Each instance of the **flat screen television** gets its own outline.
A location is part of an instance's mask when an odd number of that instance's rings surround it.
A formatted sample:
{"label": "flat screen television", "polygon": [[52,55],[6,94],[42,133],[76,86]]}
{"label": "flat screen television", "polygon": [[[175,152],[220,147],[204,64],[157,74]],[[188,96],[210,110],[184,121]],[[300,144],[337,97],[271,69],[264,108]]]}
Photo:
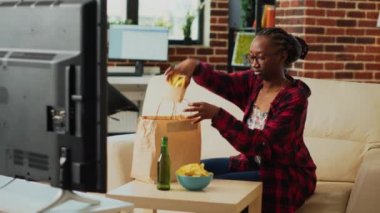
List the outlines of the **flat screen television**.
{"label": "flat screen television", "polygon": [[67,0],[63,1],[0,1],[0,174],[30,180],[50,182],[52,186],[68,190],[99,192],[106,192],[106,126],[107,106],[106,61],[107,56],[106,43],[107,30],[105,0]]}

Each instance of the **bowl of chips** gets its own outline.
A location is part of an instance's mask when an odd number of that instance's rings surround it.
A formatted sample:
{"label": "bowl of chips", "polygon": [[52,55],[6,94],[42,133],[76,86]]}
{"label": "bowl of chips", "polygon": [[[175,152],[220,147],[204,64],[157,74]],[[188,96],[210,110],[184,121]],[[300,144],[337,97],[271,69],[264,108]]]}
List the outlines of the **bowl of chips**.
{"label": "bowl of chips", "polygon": [[192,164],[187,164],[179,168],[176,172],[177,181],[179,182],[181,186],[188,190],[193,191],[198,191],[202,190],[208,186],[211,181],[213,177],[213,173],[209,172],[204,169],[204,164],[202,163],[190,163]]}

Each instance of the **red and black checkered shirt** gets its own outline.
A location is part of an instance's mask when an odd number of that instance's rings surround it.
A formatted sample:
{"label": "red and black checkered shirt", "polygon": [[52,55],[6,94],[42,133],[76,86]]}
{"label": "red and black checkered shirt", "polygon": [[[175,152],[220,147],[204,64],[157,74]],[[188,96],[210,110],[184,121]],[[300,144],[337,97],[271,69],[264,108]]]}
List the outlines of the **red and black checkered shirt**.
{"label": "red and black checkered shirt", "polygon": [[261,156],[261,162],[259,170],[263,185],[263,212],[293,212],[303,204],[305,200],[313,194],[316,184],[316,167],[303,140],[303,134],[308,104],[307,100],[311,93],[309,87],[301,81],[288,76],[291,83],[282,90],[278,94],[271,104],[264,129],[260,130],[254,129],[249,129],[246,123],[259,92],[263,85],[262,79],[251,70],[232,73],[213,71],[211,67],[205,63],[200,63],[194,74],[194,80],[200,85],[232,102],[245,112],[243,121],[237,119],[224,109],[220,109],[218,113],[212,120],[212,124],[233,147],[242,154],[230,157],[230,170],[235,171],[244,171],[253,170],[255,166],[254,160],[255,156]]}

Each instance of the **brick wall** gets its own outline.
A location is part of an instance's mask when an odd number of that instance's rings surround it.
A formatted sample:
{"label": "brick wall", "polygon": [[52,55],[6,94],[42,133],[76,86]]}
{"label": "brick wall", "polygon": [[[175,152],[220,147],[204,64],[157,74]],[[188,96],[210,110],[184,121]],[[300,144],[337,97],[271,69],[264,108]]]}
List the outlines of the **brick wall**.
{"label": "brick wall", "polygon": [[[189,57],[196,58],[201,60],[206,61],[213,65],[215,69],[226,70],[228,50],[228,0],[211,0],[210,22],[210,44],[208,47],[200,45],[169,45],[169,62],[146,62],[144,66],[159,66],[163,72],[171,63],[179,62]],[[116,61],[110,61],[107,63],[111,66],[119,66],[132,65],[129,61],[114,60]]]}
{"label": "brick wall", "polygon": [[[288,31],[303,38],[308,42],[310,49],[307,58],[294,64],[291,73],[294,75],[317,78],[323,78],[375,82],[380,82],[380,28],[375,28],[380,8],[380,0],[277,0],[276,16],[276,26],[283,27]],[[162,71],[168,67],[170,62],[178,62],[188,57],[194,57],[210,63],[220,70],[226,70],[228,45],[228,0],[211,0],[210,47],[201,46],[171,45],[169,49],[169,62],[148,62],[146,66],[160,66]],[[110,61],[108,65],[123,66],[132,64],[127,61]]]}
{"label": "brick wall", "polygon": [[277,26],[282,27],[293,33],[302,37],[307,41],[310,47],[309,53],[305,60],[296,63],[292,68],[292,74],[300,76],[320,78],[342,79],[347,80],[375,82],[380,82],[380,28],[376,28],[376,24],[380,8],[380,0],[375,0],[278,0],[276,13],[277,17],[276,22]]}

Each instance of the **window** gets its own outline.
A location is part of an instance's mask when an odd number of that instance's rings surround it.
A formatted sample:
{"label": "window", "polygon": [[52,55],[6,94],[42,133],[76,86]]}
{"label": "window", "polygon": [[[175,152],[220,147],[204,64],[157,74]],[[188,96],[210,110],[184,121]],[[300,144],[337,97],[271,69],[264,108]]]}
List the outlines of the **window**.
{"label": "window", "polygon": [[124,22],[127,18],[127,10],[126,12],[127,6],[127,0],[108,0],[107,3],[107,11],[108,21],[111,22]]}
{"label": "window", "polygon": [[142,25],[161,25],[169,27],[169,39],[173,41],[183,41],[184,37],[182,28],[186,22],[186,15],[190,15],[194,17],[193,23],[191,29],[191,36],[192,40],[197,41],[201,41],[202,36],[201,32],[203,27],[200,19],[201,19],[202,10],[198,9],[201,5],[199,0],[154,0],[156,1],[148,0],[139,0],[139,18],[138,23]]}
{"label": "window", "polygon": [[[170,44],[184,44],[184,39],[183,26],[185,25],[187,16],[193,16],[193,20],[191,28],[191,44],[201,44],[203,37],[203,5],[204,0],[130,0],[113,0],[108,2],[108,17],[111,22],[117,22],[124,21],[126,16],[130,23],[137,23],[141,25],[165,26],[169,28],[169,36]],[[135,14],[137,10],[139,14]]]}

